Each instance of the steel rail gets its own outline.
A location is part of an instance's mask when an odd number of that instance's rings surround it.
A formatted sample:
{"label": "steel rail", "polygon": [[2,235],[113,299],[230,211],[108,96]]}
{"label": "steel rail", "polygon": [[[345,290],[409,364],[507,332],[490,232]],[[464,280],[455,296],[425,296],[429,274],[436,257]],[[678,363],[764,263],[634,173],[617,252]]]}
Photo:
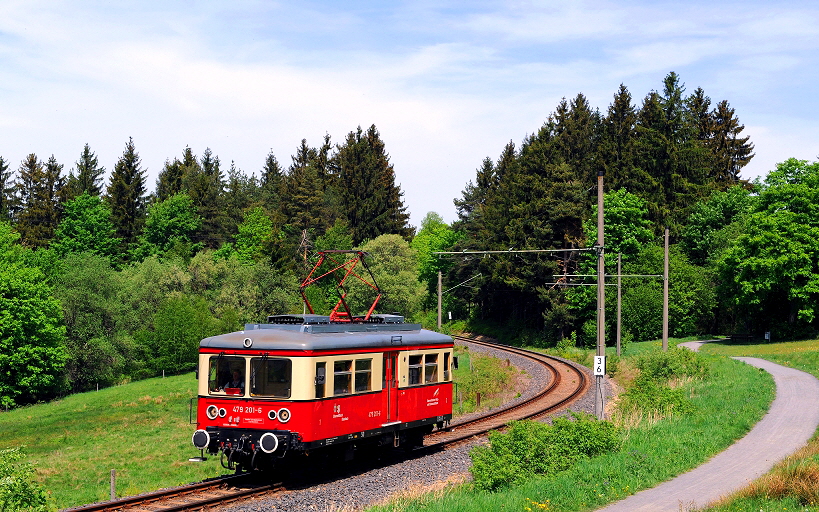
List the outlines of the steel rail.
{"label": "steel rail", "polygon": [[[548,383],[529,400],[519,403],[505,406],[469,421],[453,425],[447,430],[433,432],[425,438],[425,448],[442,447],[458,443],[506,426],[511,421],[525,419],[536,419],[556,411],[568,405],[587,391],[589,386],[589,380],[585,373],[574,366],[554,357],[536,352],[500,344],[483,341],[474,338],[455,336],[456,340],[485,346],[527,357],[543,365],[552,376]],[[564,382],[562,374],[563,369],[574,375],[574,382],[568,382],[564,387],[566,395],[554,400],[551,396]]]}

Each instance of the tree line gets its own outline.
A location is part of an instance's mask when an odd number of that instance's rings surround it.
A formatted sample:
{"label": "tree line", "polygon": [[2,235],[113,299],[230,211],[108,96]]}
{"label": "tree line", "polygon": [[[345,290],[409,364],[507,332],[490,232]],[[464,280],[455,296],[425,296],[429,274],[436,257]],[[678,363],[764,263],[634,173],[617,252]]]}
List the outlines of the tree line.
{"label": "tree line", "polygon": [[[486,157],[455,202],[458,218],[451,226],[431,211],[417,229],[410,226],[395,173],[376,127],[354,130],[335,146],[327,135],[316,148],[302,141],[285,170],[271,152],[257,178],[231,166],[223,173],[220,160],[207,149],[199,157],[189,148],[166,162],[150,195],[133,141],[129,140],[103,191],[103,169],[87,145],[67,178],[53,157],[44,163],[32,154],[22,162],[14,180],[6,162],[0,160],[4,222],[0,222],[0,313],[7,315],[0,325],[0,407],[57,395],[193,367],[199,339],[264,319],[269,314],[301,311],[296,288],[320,249],[360,248],[371,253],[371,267],[385,293],[381,312],[397,311],[430,327],[435,325],[438,271],[444,276],[444,309],[476,329],[503,326],[522,343],[546,346],[567,338],[593,346],[596,332],[595,293],[585,275],[595,275],[595,259],[571,250],[556,256],[505,255],[445,258],[434,255],[439,251],[588,248],[596,242],[596,176],[604,173],[607,274],[616,274],[616,254],[622,255],[624,275],[662,274],[662,232],[671,231],[671,335],[772,331],[775,337],[805,336],[816,332],[819,214],[819,164],[793,159],[782,163],[763,180],[742,180],[740,171],[753,157],[754,146],[727,100],[713,103],[700,87],[688,95],[678,75],[671,73],[636,106],[627,88],[621,84],[605,112],[593,108],[582,94],[560,102],[541,127],[517,145],[510,141],[495,160]],[[662,281],[654,278],[626,279],[622,290],[625,341],[657,339],[661,329]],[[325,313],[335,304],[337,290],[327,286],[309,289],[311,303]],[[615,290],[607,288],[607,340],[614,340]],[[28,381],[28,393],[14,392],[21,366]]]}
{"label": "tree line", "polygon": [[[0,156],[0,312],[0,408],[38,400],[66,391],[80,391],[146,376],[193,369],[198,339],[264,319],[269,314],[298,311],[298,278],[305,274],[314,250],[368,247],[375,255],[385,250],[393,261],[408,251],[413,231],[386,147],[376,127],[351,131],[341,143],[333,145],[328,134],[317,148],[302,140],[288,168],[283,168],[271,151],[264,160],[260,174],[248,175],[231,164],[225,172],[219,158],[207,148],[199,157],[187,146],[180,156],[166,161],[150,194],[135,142],[130,138],[104,184],[105,169],[87,143],[68,175],[53,156],[44,162],[34,154],[27,155],[14,173]],[[416,287],[392,294],[385,307],[414,310],[419,285],[416,274],[409,274]],[[333,301],[329,290],[319,290],[318,304]]]}

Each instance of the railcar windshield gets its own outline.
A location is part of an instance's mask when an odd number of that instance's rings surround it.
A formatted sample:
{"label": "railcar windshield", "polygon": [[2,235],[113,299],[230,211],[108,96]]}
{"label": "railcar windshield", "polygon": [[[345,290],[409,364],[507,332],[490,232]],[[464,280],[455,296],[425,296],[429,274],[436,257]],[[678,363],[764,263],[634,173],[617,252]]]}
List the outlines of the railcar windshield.
{"label": "railcar windshield", "polygon": [[208,384],[208,389],[211,394],[230,395],[244,395],[246,373],[245,372],[245,359],[241,357],[218,355],[209,357]]}
{"label": "railcar windshield", "polygon": [[265,356],[251,359],[251,374],[250,376],[251,396],[262,396],[280,398],[290,398],[291,394],[292,378],[292,363],[290,359],[282,358],[270,358]]}

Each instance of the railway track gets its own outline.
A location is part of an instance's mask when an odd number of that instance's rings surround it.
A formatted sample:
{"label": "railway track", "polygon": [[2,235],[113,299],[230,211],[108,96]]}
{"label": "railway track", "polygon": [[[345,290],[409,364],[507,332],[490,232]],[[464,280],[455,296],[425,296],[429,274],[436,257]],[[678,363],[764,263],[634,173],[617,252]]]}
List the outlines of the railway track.
{"label": "railway track", "polygon": [[[549,374],[532,398],[523,402],[500,407],[473,419],[453,423],[449,429],[434,432],[425,437],[423,450],[439,450],[462,443],[495,429],[502,428],[511,421],[523,419],[537,419],[561,409],[583,395],[589,387],[589,380],[584,372],[559,359],[535,352],[472,338],[455,336],[456,341],[489,347],[533,360],[544,367]],[[281,483],[262,482],[252,472],[213,479],[208,481],[170,489],[67,509],[62,512],[133,511],[166,512],[212,508],[263,494],[274,494],[285,490]]]}
{"label": "railway track", "polygon": [[439,446],[443,447],[472,438],[502,427],[514,420],[529,419],[537,419],[561,409],[586,392],[589,386],[589,380],[584,372],[574,366],[559,359],[540,353],[518,348],[461,336],[454,336],[457,341],[489,347],[528,358],[544,366],[550,374],[550,378],[543,385],[533,398],[518,404],[504,406],[468,421],[453,424],[450,429],[434,432],[425,437],[424,444],[428,447]]}

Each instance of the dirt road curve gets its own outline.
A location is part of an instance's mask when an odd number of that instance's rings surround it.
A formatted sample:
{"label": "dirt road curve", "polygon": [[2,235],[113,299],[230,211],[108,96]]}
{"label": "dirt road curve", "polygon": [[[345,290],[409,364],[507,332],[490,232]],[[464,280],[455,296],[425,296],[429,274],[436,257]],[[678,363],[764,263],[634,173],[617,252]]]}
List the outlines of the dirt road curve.
{"label": "dirt road curve", "polygon": [[[656,487],[642,491],[628,498],[600,510],[608,512],[661,511],[678,512],[704,507],[715,500],[741,488],[769,471],[773,465],[805,445],[819,426],[819,380],[806,373],[757,358],[737,357],[742,361],[771,373],[776,384],[776,396],[769,411],[757,425],[742,439],[701,466]],[[701,343],[692,342],[690,348],[696,350]]]}

